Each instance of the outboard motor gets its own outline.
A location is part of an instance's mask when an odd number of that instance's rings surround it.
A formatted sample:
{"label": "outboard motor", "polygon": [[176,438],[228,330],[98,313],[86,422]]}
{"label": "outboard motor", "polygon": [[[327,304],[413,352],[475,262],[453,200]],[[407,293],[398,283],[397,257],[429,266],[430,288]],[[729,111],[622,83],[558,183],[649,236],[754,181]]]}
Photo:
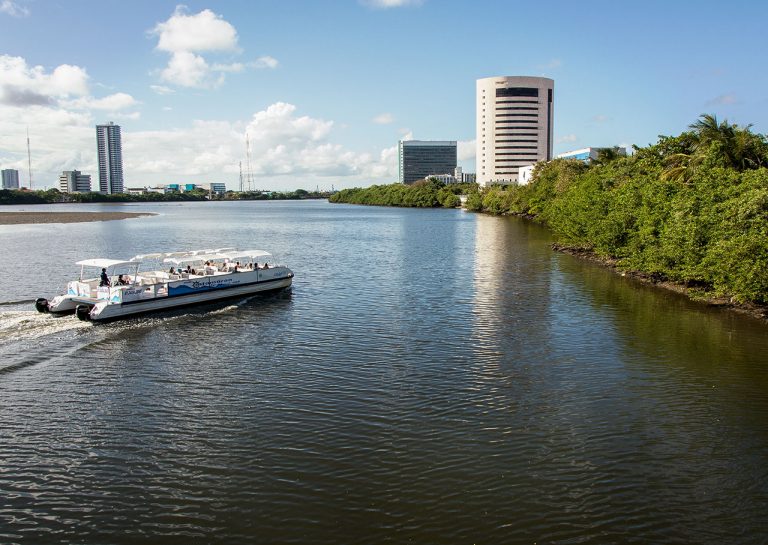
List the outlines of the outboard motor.
{"label": "outboard motor", "polygon": [[78,319],[82,321],[90,321],[90,315],[91,307],[88,305],[82,304],[77,306],[75,311]]}
{"label": "outboard motor", "polygon": [[49,309],[48,300],[44,298],[39,298],[35,300],[35,307],[38,312],[45,313],[49,312]]}

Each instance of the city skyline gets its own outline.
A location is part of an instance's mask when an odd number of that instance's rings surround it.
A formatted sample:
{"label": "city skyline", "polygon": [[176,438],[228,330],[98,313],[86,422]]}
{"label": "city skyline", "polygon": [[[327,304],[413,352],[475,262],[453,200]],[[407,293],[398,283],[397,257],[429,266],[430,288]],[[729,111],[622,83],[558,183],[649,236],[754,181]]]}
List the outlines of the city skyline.
{"label": "city skyline", "polygon": [[[28,186],[26,130],[30,132],[34,188],[55,187],[60,172],[70,170],[98,173],[92,126],[113,120],[122,127],[126,182],[131,186],[177,183],[222,182],[237,189],[240,162],[245,160],[245,134],[250,136],[255,186],[278,190],[363,186],[396,182],[398,140],[457,140],[459,165],[467,172],[475,172],[475,80],[499,75],[549,77],[558,83],[553,133],[554,154],[586,146],[649,145],[661,134],[679,134],[704,111],[768,133],[764,75],[759,70],[760,26],[768,7],[736,1],[725,14],[715,1],[621,5],[590,1],[574,14],[571,4],[556,1],[543,19],[535,7],[496,1],[375,0],[336,2],[196,2],[82,3],[62,4],[41,0],[2,0],[0,12],[0,169],[19,169],[21,186]],[[724,28],[739,38],[714,41],[702,36],[703,28]],[[510,19],[540,21],[538,25],[507,25]],[[78,29],[62,39],[61,28]]]}

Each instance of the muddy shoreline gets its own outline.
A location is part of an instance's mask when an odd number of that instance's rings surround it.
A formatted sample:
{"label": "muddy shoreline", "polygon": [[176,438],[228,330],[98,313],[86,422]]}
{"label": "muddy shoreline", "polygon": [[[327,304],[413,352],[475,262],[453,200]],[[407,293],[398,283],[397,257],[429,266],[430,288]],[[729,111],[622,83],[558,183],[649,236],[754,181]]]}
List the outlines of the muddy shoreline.
{"label": "muddy shoreline", "polygon": [[0,225],[40,224],[63,223],[72,223],[87,222],[120,220],[148,216],[152,216],[157,214],[142,212],[36,212],[0,212]]}

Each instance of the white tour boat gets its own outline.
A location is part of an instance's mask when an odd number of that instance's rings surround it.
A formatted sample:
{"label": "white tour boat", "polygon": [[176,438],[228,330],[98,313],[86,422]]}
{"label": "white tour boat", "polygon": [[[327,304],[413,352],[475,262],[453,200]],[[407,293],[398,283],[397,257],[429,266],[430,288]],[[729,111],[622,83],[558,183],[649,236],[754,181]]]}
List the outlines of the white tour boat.
{"label": "white tour boat", "polygon": [[[79,280],[68,281],[66,294],[57,296],[50,301],[44,298],[37,299],[35,305],[38,311],[59,314],[75,313],[80,320],[105,321],[189,305],[208,303],[230,298],[290,288],[294,274],[288,267],[272,263],[272,254],[259,250],[238,251],[232,248],[138,255],[128,261],[98,258],[79,261],[81,272]],[[170,270],[163,267],[140,271],[143,262],[170,265]],[[105,274],[109,282],[101,280]],[[96,269],[95,277],[89,273]]]}

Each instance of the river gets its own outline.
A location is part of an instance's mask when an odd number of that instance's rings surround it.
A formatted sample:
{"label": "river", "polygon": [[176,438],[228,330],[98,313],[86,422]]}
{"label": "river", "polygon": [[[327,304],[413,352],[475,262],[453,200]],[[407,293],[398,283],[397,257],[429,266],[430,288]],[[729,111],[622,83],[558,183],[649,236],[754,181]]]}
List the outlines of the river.
{"label": "river", "polygon": [[[768,543],[768,326],[755,319],[697,304],[552,250],[549,231],[520,219],[491,217],[454,210],[397,209],[288,201],[27,207],[36,210],[150,211],[157,216],[99,223],[0,226],[0,544],[216,543],[646,544]],[[54,296],[79,269],[73,262],[90,257],[126,258],[142,253],[224,246],[267,249],[296,272],[292,291],[101,326],[35,313],[33,298]]]}

